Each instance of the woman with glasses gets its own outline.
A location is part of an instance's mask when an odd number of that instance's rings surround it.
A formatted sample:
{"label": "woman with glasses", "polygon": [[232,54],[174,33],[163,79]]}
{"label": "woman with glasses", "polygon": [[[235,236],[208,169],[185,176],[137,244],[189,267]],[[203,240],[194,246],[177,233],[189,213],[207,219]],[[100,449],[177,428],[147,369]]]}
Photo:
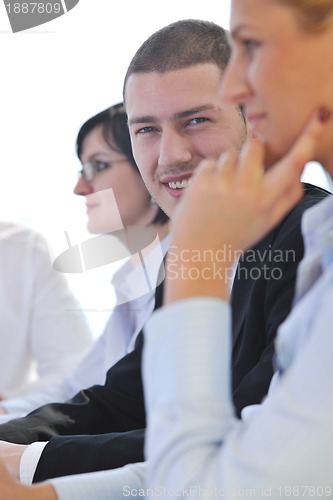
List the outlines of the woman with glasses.
{"label": "woman with glasses", "polygon": [[[96,115],[83,124],[78,134],[77,141],[77,154],[82,164],[78,182],[74,189],[75,194],[85,196],[86,200],[88,220],[88,230],[93,233],[107,233],[119,228],[119,214],[123,226],[141,225],[146,226],[155,223],[157,230],[166,231],[160,227],[169,219],[152,200],[141,178],[133,156],[130,139],[127,128],[127,117],[123,105],[120,103]],[[118,209],[119,213],[114,210],[114,198]]]}
{"label": "woman with glasses", "polygon": [[[0,411],[4,413],[0,418],[0,423],[26,414],[38,407],[50,402],[67,400],[84,388],[99,384],[104,384],[106,373],[112,365],[134,348],[135,339],[154,308],[154,293],[158,278],[159,268],[167,248],[168,218],[151,198],[143,182],[133,157],[130,139],[127,126],[127,117],[123,105],[119,103],[99,113],[85,122],[80,129],[77,137],[76,150],[82,165],[74,193],[86,197],[88,229],[91,233],[105,235],[106,240],[114,241],[114,235],[119,235],[121,227],[135,226],[143,231],[149,230],[149,240],[152,233],[156,246],[152,245],[142,267],[142,257],[136,253],[113,275],[112,280],[116,296],[116,305],[112,311],[103,333],[97,340],[90,351],[73,374],[69,376],[60,384],[51,384],[24,397],[13,398],[0,403]],[[143,233],[143,241],[147,240]]]}

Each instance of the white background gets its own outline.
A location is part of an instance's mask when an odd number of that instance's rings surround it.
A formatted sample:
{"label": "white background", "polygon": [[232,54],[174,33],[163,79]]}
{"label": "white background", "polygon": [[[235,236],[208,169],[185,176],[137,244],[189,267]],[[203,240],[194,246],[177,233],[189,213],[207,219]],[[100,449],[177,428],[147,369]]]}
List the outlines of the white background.
{"label": "white background", "polygon": [[[48,239],[55,256],[68,247],[64,231],[68,232],[72,243],[89,236],[85,231],[86,219],[84,201],[72,193],[80,166],[75,154],[75,139],[79,128],[84,121],[101,110],[121,100],[123,76],[134,52],[149,35],[166,24],[182,18],[198,18],[214,21],[228,29],[229,24],[229,0],[182,0],[176,3],[153,0],[129,0],[125,1],[105,0],[80,0],[77,6],[66,14],[44,25],[12,35],[4,4],[0,4],[0,43],[1,63],[0,96],[0,208],[1,218],[25,224],[41,231]],[[95,275],[70,277],[72,285],[86,309],[102,309],[103,305],[97,300],[90,302],[92,293],[96,296],[97,287],[103,295],[109,294],[110,271],[103,268],[97,271]],[[311,182],[326,186],[326,181],[318,167],[314,166],[315,178],[310,171]]]}

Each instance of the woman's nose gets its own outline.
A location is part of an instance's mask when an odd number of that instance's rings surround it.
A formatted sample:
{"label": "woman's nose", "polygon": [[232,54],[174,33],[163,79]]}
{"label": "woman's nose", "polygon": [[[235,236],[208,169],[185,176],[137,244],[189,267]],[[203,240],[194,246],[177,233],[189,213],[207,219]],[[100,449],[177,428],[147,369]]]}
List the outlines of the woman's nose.
{"label": "woman's nose", "polygon": [[86,181],[82,175],[80,175],[76,184],[73,190],[74,194],[79,195],[85,196],[92,193],[93,191],[93,187],[91,182]]}
{"label": "woman's nose", "polygon": [[235,58],[231,58],[224,72],[221,90],[223,100],[228,103],[237,105],[246,104],[250,95],[251,95],[251,91],[249,86],[244,75],[245,73],[244,69],[241,63],[237,62]]}

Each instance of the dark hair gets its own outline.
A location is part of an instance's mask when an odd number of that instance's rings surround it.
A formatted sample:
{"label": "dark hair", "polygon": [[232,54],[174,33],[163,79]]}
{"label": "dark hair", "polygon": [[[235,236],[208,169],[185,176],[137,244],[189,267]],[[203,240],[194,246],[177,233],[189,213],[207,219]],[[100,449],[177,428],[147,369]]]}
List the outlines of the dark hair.
{"label": "dark hair", "polygon": [[227,64],[230,57],[231,51],[227,38],[227,32],[220,26],[212,22],[193,19],[188,19],[175,22],[159,30],[150,36],[141,46],[135,54],[130,63],[125,76],[123,90],[123,98],[125,103],[125,89],[128,78],[133,74],[155,72],[162,73],[174,70],[186,68],[199,64],[212,62],[220,68],[222,74]]}
{"label": "dark hair", "polygon": [[[126,156],[135,171],[140,175],[140,173],[134,158],[132,150],[130,137],[127,122],[127,115],[123,103],[118,103],[104,110],[87,120],[81,127],[78,133],[76,141],[76,154],[81,161],[81,157],[84,141],[87,135],[98,126],[102,126],[102,131],[103,137],[106,143],[111,149],[120,153]],[[160,207],[152,223],[158,223],[163,224],[169,220],[169,218]]]}

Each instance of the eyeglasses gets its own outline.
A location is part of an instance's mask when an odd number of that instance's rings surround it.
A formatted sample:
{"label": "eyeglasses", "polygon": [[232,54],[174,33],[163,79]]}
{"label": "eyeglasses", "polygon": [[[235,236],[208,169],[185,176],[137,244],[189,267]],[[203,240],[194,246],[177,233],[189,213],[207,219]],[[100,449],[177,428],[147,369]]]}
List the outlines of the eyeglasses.
{"label": "eyeglasses", "polygon": [[92,182],[96,175],[100,172],[109,168],[114,164],[128,161],[126,157],[122,159],[120,159],[108,162],[97,161],[90,161],[82,163],[82,169],[78,172],[79,178],[81,175],[86,182]]}

